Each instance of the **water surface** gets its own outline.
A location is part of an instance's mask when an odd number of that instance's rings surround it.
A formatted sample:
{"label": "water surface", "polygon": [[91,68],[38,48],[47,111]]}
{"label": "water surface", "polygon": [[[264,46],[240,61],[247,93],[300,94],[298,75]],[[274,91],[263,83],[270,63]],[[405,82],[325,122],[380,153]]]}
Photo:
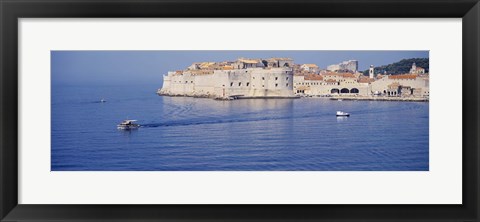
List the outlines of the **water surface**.
{"label": "water surface", "polygon": [[[258,99],[223,101],[201,98],[177,97],[162,97],[155,94],[159,85],[99,86],[72,86],[52,85],[52,132],[51,167],[53,171],[328,171],[424,171],[429,169],[429,103],[417,102],[358,101],[334,101],[322,98],[280,99]],[[143,127],[132,131],[117,130],[115,125],[127,118],[137,119]],[[334,113],[339,109],[353,114],[348,118],[337,118]],[[98,102],[103,98],[107,99],[106,103]]]}

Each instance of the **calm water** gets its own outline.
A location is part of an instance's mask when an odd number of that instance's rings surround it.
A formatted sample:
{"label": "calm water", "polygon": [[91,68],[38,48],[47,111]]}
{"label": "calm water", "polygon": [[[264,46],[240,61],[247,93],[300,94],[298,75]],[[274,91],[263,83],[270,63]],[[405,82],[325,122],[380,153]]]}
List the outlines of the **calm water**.
{"label": "calm water", "polygon": [[[429,108],[428,103],[406,102],[333,101],[319,98],[219,101],[209,99],[178,97],[161,97],[155,94],[158,85],[126,86],[54,86],[52,88],[52,171],[65,171],[91,170],[98,171],[132,170],[151,171],[217,171],[221,170],[238,171],[291,171],[363,171],[367,170],[392,171],[429,170]],[[117,124],[126,118],[137,119],[143,127],[133,131],[121,131],[116,129]],[[336,118],[334,113],[338,110],[349,112],[353,115],[348,118]],[[96,102],[103,98],[107,99],[106,103]]]}

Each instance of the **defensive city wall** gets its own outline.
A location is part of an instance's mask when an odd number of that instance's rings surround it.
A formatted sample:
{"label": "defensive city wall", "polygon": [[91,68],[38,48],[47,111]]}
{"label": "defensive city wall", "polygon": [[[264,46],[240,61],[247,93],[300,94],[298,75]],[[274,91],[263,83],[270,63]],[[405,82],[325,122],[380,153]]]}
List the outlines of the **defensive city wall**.
{"label": "defensive city wall", "polygon": [[245,59],[241,58],[234,62],[216,63],[203,63],[193,64],[186,70],[173,72],[169,72],[164,78],[164,82],[163,87],[157,92],[162,95],[203,97],[222,98],[241,97],[245,98],[258,97],[268,97],[283,98],[294,97],[293,88],[293,70],[291,67],[293,64],[293,60],[285,58],[273,58],[265,60],[259,59]]}
{"label": "defensive city wall", "polygon": [[184,70],[169,72],[164,77],[163,87],[156,92],[161,95],[176,96],[207,97],[221,99],[248,98],[292,98],[306,96],[322,96],[345,98],[389,97],[391,101],[392,97],[411,98],[420,98],[428,100],[429,94],[429,74],[424,73],[424,69],[413,64],[410,73],[397,75],[373,75],[373,65],[370,69],[370,76],[365,76],[358,71],[358,62],[354,60],[348,61],[353,70],[344,69],[340,71],[321,70],[314,64],[306,64],[300,65],[296,64],[289,58],[252,59],[240,58],[233,62],[211,62],[195,63]]}

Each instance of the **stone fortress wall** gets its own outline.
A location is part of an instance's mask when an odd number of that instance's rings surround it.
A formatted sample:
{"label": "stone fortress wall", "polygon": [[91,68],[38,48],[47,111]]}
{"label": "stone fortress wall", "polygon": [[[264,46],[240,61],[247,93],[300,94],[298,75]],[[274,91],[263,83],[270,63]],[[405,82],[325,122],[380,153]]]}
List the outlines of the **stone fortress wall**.
{"label": "stone fortress wall", "polygon": [[219,98],[226,98],[234,96],[239,97],[293,97],[293,70],[291,67],[293,64],[293,60],[285,58],[274,58],[266,60],[256,59],[241,59],[234,62],[228,62],[224,64],[213,63],[206,68],[198,67],[192,65],[189,69],[181,71],[171,72],[164,76],[164,82],[163,87],[157,92],[162,95],[208,97]]}
{"label": "stone fortress wall", "polygon": [[[212,62],[194,63],[185,70],[170,72],[164,76],[163,86],[157,93],[161,95],[221,98],[225,99],[232,98],[273,98],[284,97],[288,98],[302,96],[331,96],[364,97],[380,96],[389,97],[406,97],[429,98],[429,73],[424,73],[424,69],[413,64],[410,73],[397,75],[373,75],[373,65],[370,69],[370,76],[364,76],[359,72],[348,69],[336,72],[321,70],[314,64],[295,65],[292,59],[286,58],[254,59],[240,58],[232,62]],[[355,59],[342,63],[355,64],[353,68],[357,70],[358,63]]]}

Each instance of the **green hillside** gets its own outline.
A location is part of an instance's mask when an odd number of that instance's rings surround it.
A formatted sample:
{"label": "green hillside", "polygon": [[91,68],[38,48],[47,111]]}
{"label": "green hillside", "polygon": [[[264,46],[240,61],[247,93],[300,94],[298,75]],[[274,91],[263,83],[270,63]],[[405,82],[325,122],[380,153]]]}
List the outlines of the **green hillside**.
{"label": "green hillside", "polygon": [[[427,58],[411,58],[409,59],[404,59],[398,62],[390,64],[377,67],[375,67],[375,75],[378,74],[382,74],[386,71],[387,74],[391,74],[393,75],[400,74],[409,73],[410,70],[413,63],[415,62],[417,67],[421,67],[424,68],[426,73],[429,73],[429,59]],[[367,70],[363,71],[363,74],[368,76],[369,72],[368,68]]]}

